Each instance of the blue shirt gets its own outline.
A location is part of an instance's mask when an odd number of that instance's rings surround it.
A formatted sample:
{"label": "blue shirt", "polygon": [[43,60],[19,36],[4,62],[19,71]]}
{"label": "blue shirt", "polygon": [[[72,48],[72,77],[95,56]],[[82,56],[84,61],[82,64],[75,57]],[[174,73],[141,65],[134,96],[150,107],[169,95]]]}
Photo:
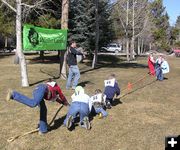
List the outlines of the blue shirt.
{"label": "blue shirt", "polygon": [[115,95],[116,93],[118,97],[119,94],[120,96],[120,89],[117,82],[115,82],[114,87],[110,86],[106,86],[104,91],[104,95],[105,94],[107,99],[113,99],[113,98]]}

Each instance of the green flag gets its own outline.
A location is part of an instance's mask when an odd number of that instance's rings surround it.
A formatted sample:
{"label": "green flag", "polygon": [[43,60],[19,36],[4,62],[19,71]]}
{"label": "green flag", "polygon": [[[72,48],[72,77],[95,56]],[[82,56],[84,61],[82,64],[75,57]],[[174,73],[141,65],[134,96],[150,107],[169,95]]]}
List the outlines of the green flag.
{"label": "green flag", "polygon": [[23,50],[26,51],[31,51],[48,50],[64,50],[66,49],[67,41],[67,31],[66,29],[60,30],[54,29],[50,29],[38,27],[36,27],[32,25],[24,25],[23,30]]}

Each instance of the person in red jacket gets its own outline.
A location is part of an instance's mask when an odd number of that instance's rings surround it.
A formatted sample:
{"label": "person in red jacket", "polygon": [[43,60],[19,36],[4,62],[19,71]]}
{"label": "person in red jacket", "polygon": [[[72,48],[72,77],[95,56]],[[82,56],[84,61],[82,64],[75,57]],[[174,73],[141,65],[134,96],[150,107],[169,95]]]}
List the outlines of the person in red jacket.
{"label": "person in red jacket", "polygon": [[69,104],[67,100],[63,94],[60,88],[60,86],[54,81],[50,80],[46,83],[37,85],[33,91],[32,96],[33,94],[33,98],[30,98],[16,91],[12,90],[9,89],[6,99],[7,101],[14,100],[24,104],[30,107],[34,107],[39,106],[40,110],[40,116],[39,129],[39,133],[45,133],[48,131],[47,126],[47,107],[46,107],[44,99],[50,101],[57,101],[57,102],[66,106],[70,105]]}
{"label": "person in red jacket", "polygon": [[155,66],[155,61],[153,55],[153,53],[151,53],[148,58],[148,63],[149,71],[150,75],[156,76],[155,75],[155,69],[154,64]]}

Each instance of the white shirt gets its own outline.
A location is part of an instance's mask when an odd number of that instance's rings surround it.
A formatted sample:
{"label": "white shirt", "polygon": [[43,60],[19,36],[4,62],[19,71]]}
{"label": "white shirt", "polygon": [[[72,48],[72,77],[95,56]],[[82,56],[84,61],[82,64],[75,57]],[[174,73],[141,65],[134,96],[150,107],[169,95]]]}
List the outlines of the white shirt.
{"label": "white shirt", "polygon": [[114,87],[115,83],[116,80],[114,79],[110,79],[108,80],[104,80],[104,83],[105,87],[108,86]]}
{"label": "white shirt", "polygon": [[74,94],[71,96],[72,100],[72,102],[80,102],[87,103],[89,106],[89,111],[91,111],[92,105],[92,103],[89,96],[87,94],[83,93],[78,93],[80,94]]}
{"label": "white shirt", "polygon": [[103,103],[105,103],[106,97],[106,95],[103,96],[103,101],[102,98],[102,93],[98,93],[100,94],[97,94],[91,97],[91,100],[92,104],[96,102]]}
{"label": "white shirt", "polygon": [[164,60],[161,65],[162,70],[163,74],[169,73],[169,71],[170,71],[168,62]]}

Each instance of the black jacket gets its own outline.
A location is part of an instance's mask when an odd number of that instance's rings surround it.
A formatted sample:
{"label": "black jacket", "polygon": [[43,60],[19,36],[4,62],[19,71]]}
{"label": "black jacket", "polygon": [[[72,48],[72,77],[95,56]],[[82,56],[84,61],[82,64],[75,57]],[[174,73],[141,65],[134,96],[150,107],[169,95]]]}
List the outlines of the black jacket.
{"label": "black jacket", "polygon": [[76,55],[84,55],[80,52],[79,52],[74,48],[70,47],[68,51],[67,60],[68,66],[75,65],[77,65],[77,60]]}

